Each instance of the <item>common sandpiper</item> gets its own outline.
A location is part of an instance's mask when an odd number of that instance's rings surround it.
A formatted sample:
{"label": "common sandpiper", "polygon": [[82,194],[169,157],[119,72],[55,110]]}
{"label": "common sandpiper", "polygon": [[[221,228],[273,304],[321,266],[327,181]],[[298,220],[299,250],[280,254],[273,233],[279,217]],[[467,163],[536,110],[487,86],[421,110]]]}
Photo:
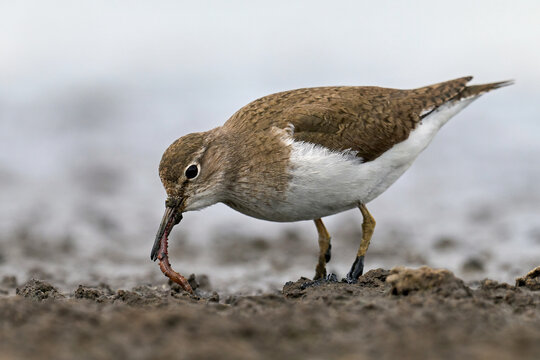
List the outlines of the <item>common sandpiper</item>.
{"label": "common sandpiper", "polygon": [[224,125],[205,132],[188,134],[173,142],[164,153],[159,166],[159,175],[167,193],[166,210],[157,234],[151,254],[151,260],[159,259],[161,270],[172,280],[180,284],[188,293],[193,291],[186,279],[171,268],[167,253],[167,238],[174,225],[180,222],[183,212],[198,210],[220,202],[244,214],[260,219],[278,222],[313,220],[318,232],[319,256],[314,279],[326,278],[326,264],[331,258],[331,238],[322,221],[324,217],[358,207],[363,217],[362,236],[357,254],[345,280],[353,284],[363,272],[364,260],[376,223],[365,205],[382,193],[404,173],[447,121],[484,93],[512,83],[509,81],[467,86],[472,77],[464,77],[416,89],[405,90],[368,86],[347,86],[304,88],[272,94],[253,101],[236,112]]}

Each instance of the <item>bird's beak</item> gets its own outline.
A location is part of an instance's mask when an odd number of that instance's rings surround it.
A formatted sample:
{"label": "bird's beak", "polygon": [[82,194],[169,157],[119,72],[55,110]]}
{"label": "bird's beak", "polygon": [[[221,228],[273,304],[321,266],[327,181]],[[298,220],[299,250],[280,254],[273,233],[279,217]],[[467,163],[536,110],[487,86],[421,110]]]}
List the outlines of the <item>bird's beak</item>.
{"label": "bird's beak", "polygon": [[152,248],[151,255],[151,260],[155,261],[158,257],[158,252],[160,248],[162,240],[166,240],[172,229],[175,225],[179,223],[182,219],[181,205],[182,201],[177,199],[172,199],[168,198],[166,202],[166,209],[156,236],[154,244]]}

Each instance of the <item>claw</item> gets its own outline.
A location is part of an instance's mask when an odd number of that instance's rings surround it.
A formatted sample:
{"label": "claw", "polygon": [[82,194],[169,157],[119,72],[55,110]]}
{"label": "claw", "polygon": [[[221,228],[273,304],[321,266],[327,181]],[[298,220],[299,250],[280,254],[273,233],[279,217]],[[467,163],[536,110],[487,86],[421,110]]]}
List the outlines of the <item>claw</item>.
{"label": "claw", "polygon": [[357,283],[359,277],[363,274],[364,262],[364,256],[357,256],[354,262],[351,267],[350,271],[342,281],[350,284],[354,284]]}
{"label": "claw", "polygon": [[330,273],[326,276],[325,281],[328,282],[338,282],[337,275],[333,273]]}

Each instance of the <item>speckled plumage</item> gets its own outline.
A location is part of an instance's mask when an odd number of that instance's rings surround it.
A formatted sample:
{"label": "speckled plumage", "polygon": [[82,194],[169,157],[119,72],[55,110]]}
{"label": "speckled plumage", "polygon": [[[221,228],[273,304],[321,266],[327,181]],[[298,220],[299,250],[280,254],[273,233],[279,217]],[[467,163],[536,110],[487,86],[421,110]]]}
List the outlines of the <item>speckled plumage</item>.
{"label": "speckled plumage", "polygon": [[374,159],[395,144],[405,140],[421,119],[422,110],[436,107],[456,97],[466,89],[466,84],[472,77],[465,77],[454,80],[413,90],[401,90],[377,87],[326,87],[298,89],[269,95],[254,101],[240,109],[224,125],[224,129],[233,129],[238,134],[260,132],[266,132],[272,127],[283,129],[292,124],[294,128],[294,136],[295,140],[319,144],[333,150],[341,150],[350,149],[358,152],[358,156],[367,161]]}
{"label": "speckled plumage", "polygon": [[[272,94],[253,101],[236,112],[223,126],[201,133],[189,134],[177,140],[166,150],[161,161],[159,172],[171,205],[163,220],[152,254],[153,260],[172,226],[179,213],[200,209],[221,202],[247,215],[273,221],[315,220],[319,234],[320,252],[316,278],[325,276],[325,259],[330,258],[330,238],[320,218],[359,206],[364,219],[362,243],[346,281],[354,281],[363,272],[363,260],[375,226],[375,221],[364,205],[383,192],[403,174],[447,121],[483,93],[511,83],[505,82],[467,86],[472,77],[465,77],[412,90],[403,90],[374,87],[324,87],[299,89]],[[186,172],[187,167],[197,168],[196,175],[189,178]],[[165,267],[167,276],[176,275]],[[166,264],[166,254],[159,259]]]}
{"label": "speckled plumage", "polygon": [[[465,85],[473,77],[464,77],[412,90],[401,90],[377,87],[324,87],[299,89],[272,94],[253,101],[239,110],[222,126],[204,133],[191,134],[179,139],[166,150],[160,165],[160,175],[169,195],[180,196],[178,183],[186,166],[198,156],[211,167],[202,166],[201,176],[208,179],[217,174],[224,179],[227,196],[219,196],[215,199],[240,211],[243,206],[240,196],[272,206],[273,200],[282,197],[289,181],[287,169],[291,149],[283,146],[282,136],[290,134],[294,140],[317,144],[334,151],[352,150],[365,162],[372,161],[396,144],[405,140],[427,114],[445,103],[480,94],[507,84],[499,83],[471,86]],[[220,169],[214,169],[210,163],[220,163]],[[219,173],[226,167],[228,171]]]}

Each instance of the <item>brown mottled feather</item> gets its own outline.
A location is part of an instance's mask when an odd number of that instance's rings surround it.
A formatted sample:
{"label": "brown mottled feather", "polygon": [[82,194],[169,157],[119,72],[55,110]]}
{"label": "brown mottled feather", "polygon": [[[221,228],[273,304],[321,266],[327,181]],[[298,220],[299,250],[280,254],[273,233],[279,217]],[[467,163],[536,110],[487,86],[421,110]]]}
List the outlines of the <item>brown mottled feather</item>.
{"label": "brown mottled feather", "polygon": [[422,119],[422,112],[434,109],[447,102],[482,93],[507,84],[498,83],[466,87],[466,83],[473,77],[465,77],[411,90],[403,90],[375,87],[324,87],[299,89],[274,94],[255,100],[238,111],[224,124],[224,129],[233,128],[237,131],[268,132],[273,126],[284,130],[291,123],[294,127],[294,139],[324,146],[332,150],[341,151],[349,149],[355,152],[367,162],[375,159],[394,145],[407,139],[410,133]]}

